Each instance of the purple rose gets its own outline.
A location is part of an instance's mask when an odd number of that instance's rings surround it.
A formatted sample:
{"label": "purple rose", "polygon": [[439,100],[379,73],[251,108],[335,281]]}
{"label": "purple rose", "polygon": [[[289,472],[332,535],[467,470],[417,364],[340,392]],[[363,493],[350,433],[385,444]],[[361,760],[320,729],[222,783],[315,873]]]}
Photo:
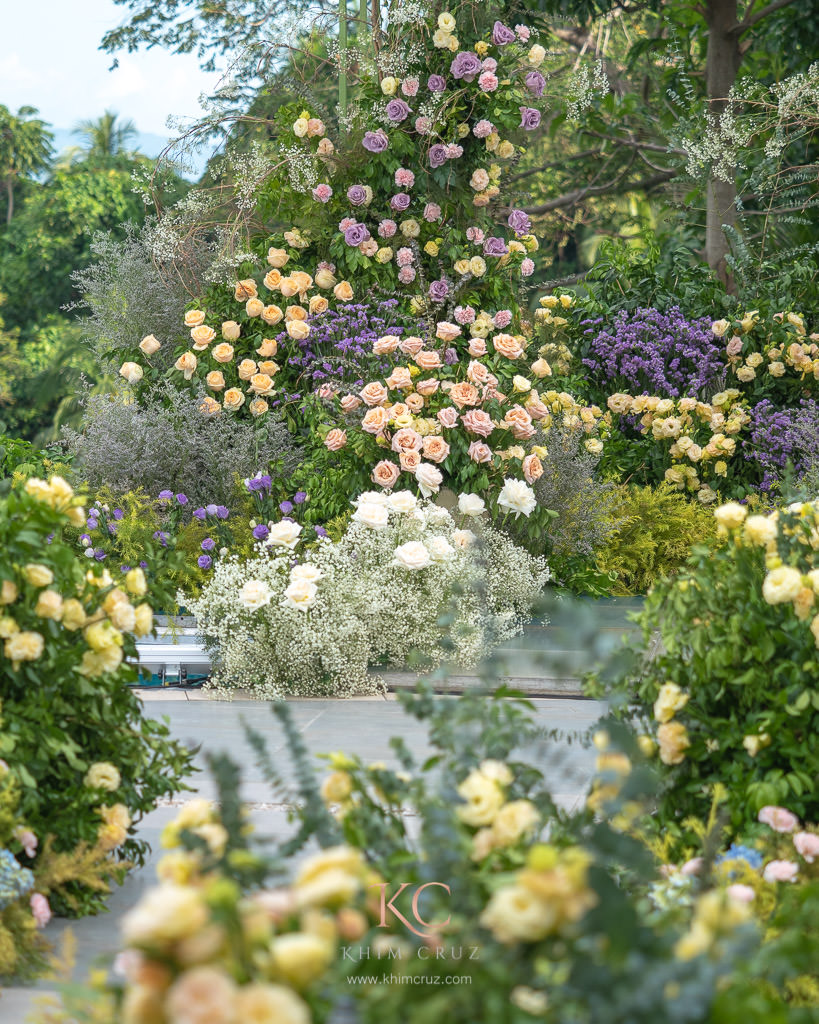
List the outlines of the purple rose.
{"label": "purple rose", "polygon": [[253,529],[252,533],[253,537],[258,540],[265,540],[269,534],[269,528],[264,524],[259,524]]}
{"label": "purple rose", "polygon": [[514,31],[505,26],[499,21],[495,21],[492,32],[492,43],[498,46],[504,46],[515,41],[516,37]]}
{"label": "purple rose", "polygon": [[504,240],[502,238],[490,236],[485,239],[483,250],[485,255],[501,257],[506,254],[508,250]]}
{"label": "purple rose", "polygon": [[428,292],[430,298],[433,302],[440,303],[445,302],[449,292],[449,283],[442,278],[432,282],[429,287]]}
{"label": "purple rose", "polygon": [[197,563],[200,568],[204,570],[210,569],[213,563],[211,556],[204,554],[198,557]]}
{"label": "purple rose", "polygon": [[391,121],[397,123],[405,120],[411,112],[409,105],[402,98],[394,98],[388,102],[386,109],[387,115]]}
{"label": "purple rose", "polygon": [[409,195],[405,193],[398,193],[390,199],[390,205],[392,209],[400,212],[407,210],[410,204],[411,200]]}
{"label": "purple rose", "polygon": [[350,246],[357,246],[366,241],[371,237],[369,231],[365,225],[361,223],[354,223],[352,226],[347,228],[344,232],[345,243]]}
{"label": "purple rose", "polygon": [[454,365],[460,362],[456,348],[448,347],[444,353],[444,361],[446,365]]}
{"label": "purple rose", "polygon": [[380,128],[373,132],[371,131],[366,132],[362,141],[362,145],[367,151],[375,154],[384,152],[389,147],[389,140],[384,130]]}
{"label": "purple rose", "polygon": [[534,130],[540,125],[541,119],[541,115],[540,111],[534,108],[526,107],[519,107],[521,115],[521,127],[528,131]]}
{"label": "purple rose", "polygon": [[470,51],[460,51],[451,63],[450,70],[454,78],[470,82],[479,74],[482,68],[481,61],[475,53]]}
{"label": "purple rose", "polygon": [[215,547],[216,541],[212,538],[208,537],[202,541],[200,546],[203,551],[207,552],[212,551]]}
{"label": "purple rose", "polygon": [[347,197],[353,206],[361,206],[366,203],[367,195],[364,186],[358,185],[351,185],[347,191]]}
{"label": "purple rose", "polygon": [[437,168],[443,165],[447,159],[446,154],[446,147],[441,144],[434,144],[429,151],[429,162],[432,169]]}
{"label": "purple rose", "polygon": [[516,209],[511,209],[507,222],[509,227],[518,235],[527,234],[531,228],[531,222],[529,217],[524,211]]}
{"label": "purple rose", "polygon": [[434,93],[443,93],[446,89],[446,82],[442,75],[433,74],[428,77],[427,86],[428,90]]}
{"label": "purple rose", "polygon": [[540,98],[543,94],[546,82],[544,77],[538,70],[532,70],[525,76],[525,83],[528,91],[536,97]]}

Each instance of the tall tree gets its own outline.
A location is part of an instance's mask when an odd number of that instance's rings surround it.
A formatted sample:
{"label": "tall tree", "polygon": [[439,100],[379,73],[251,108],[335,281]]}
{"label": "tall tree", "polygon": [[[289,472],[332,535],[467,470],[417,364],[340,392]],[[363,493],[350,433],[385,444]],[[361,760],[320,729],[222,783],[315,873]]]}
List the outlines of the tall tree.
{"label": "tall tree", "polygon": [[79,121],[72,132],[86,141],[82,149],[88,159],[103,160],[119,156],[132,155],[133,151],[128,148],[128,143],[138,135],[135,123],[131,120],[124,121],[118,120],[118,114],[107,109],[101,117]]}
{"label": "tall tree", "polygon": [[7,107],[0,105],[0,174],[6,194],[6,223],[10,225],[14,212],[14,190],[20,179],[34,176],[48,168],[52,157],[53,136],[44,122],[35,117],[38,112],[35,108],[28,106],[21,107],[15,116]]}

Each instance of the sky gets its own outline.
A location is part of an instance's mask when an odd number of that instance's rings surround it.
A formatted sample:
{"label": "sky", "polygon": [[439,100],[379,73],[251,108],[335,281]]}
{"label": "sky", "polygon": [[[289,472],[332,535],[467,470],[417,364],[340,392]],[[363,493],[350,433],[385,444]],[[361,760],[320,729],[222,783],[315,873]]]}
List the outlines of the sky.
{"label": "sky", "polygon": [[165,138],[173,136],[165,124],[169,115],[195,117],[200,113],[198,96],[213,90],[219,74],[201,72],[196,55],[174,55],[158,48],[118,54],[120,68],[109,72],[113,56],[98,50],[104,32],[124,22],[128,9],[114,4],[112,0],[42,0],[31,8],[25,3],[0,0],[2,29],[0,53],[0,103],[15,111],[24,104],[37,107],[41,118],[60,130],[71,130],[79,120],[95,118],[108,108],[135,122],[138,131]]}

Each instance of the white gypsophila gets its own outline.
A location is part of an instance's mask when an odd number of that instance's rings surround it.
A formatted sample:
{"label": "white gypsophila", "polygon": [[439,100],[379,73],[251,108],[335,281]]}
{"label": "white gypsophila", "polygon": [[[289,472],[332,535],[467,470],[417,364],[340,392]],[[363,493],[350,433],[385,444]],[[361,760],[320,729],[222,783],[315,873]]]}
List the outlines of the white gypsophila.
{"label": "white gypsophila", "polygon": [[[238,686],[265,700],[289,694],[311,696],[373,692],[381,683],[368,669],[373,665],[405,666],[412,655],[431,668],[446,657],[461,665],[474,665],[497,644],[520,631],[550,574],[544,559],[532,557],[504,534],[485,526],[477,534],[459,529],[449,511],[422,499],[413,512],[396,511],[384,505],[388,523],[379,529],[353,519],[338,543],[324,538],[304,551],[300,542],[294,550],[258,545],[255,556],[243,562],[233,557],[219,562],[199,597],[187,601],[214,657],[216,687],[227,696]],[[269,587],[270,602],[256,609],[245,608],[237,597],[250,581]],[[416,558],[396,559],[399,548]]]}

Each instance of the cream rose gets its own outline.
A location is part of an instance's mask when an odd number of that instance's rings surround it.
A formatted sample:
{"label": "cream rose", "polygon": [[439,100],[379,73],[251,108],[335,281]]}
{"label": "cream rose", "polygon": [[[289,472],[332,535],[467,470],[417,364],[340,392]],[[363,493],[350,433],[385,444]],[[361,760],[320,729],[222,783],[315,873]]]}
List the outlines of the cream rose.
{"label": "cream rose", "polygon": [[457,793],[465,803],[456,809],[457,817],[469,826],[476,827],[491,825],[504,802],[503,790],[496,780],[490,778],[480,770],[473,770],[457,788]]}
{"label": "cream rose", "polygon": [[416,541],[411,541],[397,547],[394,552],[394,564],[411,571],[419,571],[429,566],[432,560],[429,551],[423,543]]}
{"label": "cream rose", "polygon": [[387,503],[390,509],[401,514],[407,515],[415,512],[418,506],[418,501],[414,494],[407,490],[403,490],[394,492],[387,497]]}
{"label": "cream rose", "polygon": [[258,294],[258,290],[255,280],[251,279],[244,279],[236,283],[234,290],[234,297],[236,301],[246,302],[247,300],[256,298]]}
{"label": "cream rose", "polygon": [[332,428],[327,434],[324,440],[325,446],[331,451],[338,451],[346,445],[347,441],[347,436],[346,431],[338,428]]}
{"label": "cream rose", "polygon": [[138,363],[127,361],[122,364],[119,373],[129,384],[134,385],[138,383],[144,377],[144,372],[142,368]]}
{"label": "cream rose", "polygon": [[42,587],[50,585],[54,579],[53,572],[46,566],[34,563],[29,563],[24,567],[23,572],[26,579],[32,586]]}
{"label": "cream rose", "polygon": [[421,462],[415,471],[415,478],[423,495],[427,497],[439,491],[443,478],[442,472],[433,465],[429,463]]}
{"label": "cream rose", "polygon": [[14,663],[24,661],[33,661],[38,659],[44,651],[44,638],[40,633],[33,631],[19,631],[5,640],[4,650],[6,657]]}
{"label": "cream rose", "polygon": [[302,529],[301,525],[290,520],[284,520],[270,526],[267,541],[269,545],[284,547],[292,550],[296,547]]}
{"label": "cream rose", "polygon": [[245,395],[237,388],[229,388],[224,393],[223,400],[224,408],[230,411],[236,411],[244,405],[245,401]]}
{"label": "cream rose", "polygon": [[260,396],[264,396],[272,394],[274,389],[273,385],[273,381],[270,375],[266,373],[256,373],[250,379],[250,391],[255,394]]}
{"label": "cream rose", "polygon": [[295,579],[285,588],[283,596],[285,604],[291,607],[302,610],[306,610],[312,607],[315,603],[318,590],[316,583],[303,579]]}
{"label": "cream rose", "polygon": [[524,799],[510,802],[503,805],[498,812],[491,825],[491,833],[494,846],[509,846],[533,831],[540,821],[540,815],[535,806],[529,801]]}
{"label": "cream rose", "polygon": [[762,593],[765,600],[768,604],[773,605],[793,601],[802,589],[802,575],[797,569],[786,566],[781,566],[768,573],[763,584]]}
{"label": "cream rose", "polygon": [[120,787],[121,779],[119,770],[112,764],[108,762],[99,762],[92,765],[84,777],[84,784],[87,788],[100,789],[110,792],[114,792]]}
{"label": "cream rose", "polygon": [[191,352],[185,352],[176,361],[174,365],[176,370],[182,372],[185,379],[190,381],[198,365],[197,357]]}
{"label": "cream rose", "polygon": [[63,598],[55,591],[47,589],[40,592],[34,609],[35,614],[40,617],[60,621],[63,611]]}
{"label": "cream rose", "polygon": [[269,604],[272,598],[272,593],[268,584],[263,580],[252,579],[245,582],[239,594],[239,601],[244,608],[254,611]]}
{"label": "cream rose", "polygon": [[146,356],[150,356],[155,353],[161,348],[161,344],[155,336],[151,334],[143,338],[139,344],[139,348]]}
{"label": "cream rose", "polygon": [[201,310],[195,309],[186,312],[184,319],[185,326],[189,328],[194,328],[202,324],[205,319],[205,312]]}
{"label": "cream rose", "polygon": [[747,516],[747,508],[736,502],[728,502],[714,510],[714,515],[720,527],[727,529],[733,529],[739,527],[743,523]]}
{"label": "cream rose", "polygon": [[387,401],[388,395],[386,387],[379,382],[370,382],[360,391],[360,396],[368,406],[378,406],[382,405]]}
{"label": "cream rose", "polygon": [[333,294],[337,300],[346,302],[352,300],[354,296],[353,290],[348,281],[341,281],[333,287]]}
{"label": "cream rose", "polygon": [[225,381],[223,373],[220,371],[210,371],[206,376],[206,385],[213,390],[217,391],[225,389]]}
{"label": "cream rose", "polygon": [[234,1005],[236,1020],[250,1024],[307,1024],[311,1024],[312,1018],[308,1005],[291,989],[282,985],[259,982],[253,982],[240,988],[236,995]]}
{"label": "cream rose", "polygon": [[498,506],[514,513],[516,517],[522,514],[528,517],[537,507],[537,501],[533,490],[523,481],[507,478],[497,500]]}
{"label": "cream rose", "polygon": [[352,517],[353,521],[361,523],[372,529],[379,530],[387,526],[389,520],[388,509],[385,505],[366,502],[360,502],[357,507]]}

